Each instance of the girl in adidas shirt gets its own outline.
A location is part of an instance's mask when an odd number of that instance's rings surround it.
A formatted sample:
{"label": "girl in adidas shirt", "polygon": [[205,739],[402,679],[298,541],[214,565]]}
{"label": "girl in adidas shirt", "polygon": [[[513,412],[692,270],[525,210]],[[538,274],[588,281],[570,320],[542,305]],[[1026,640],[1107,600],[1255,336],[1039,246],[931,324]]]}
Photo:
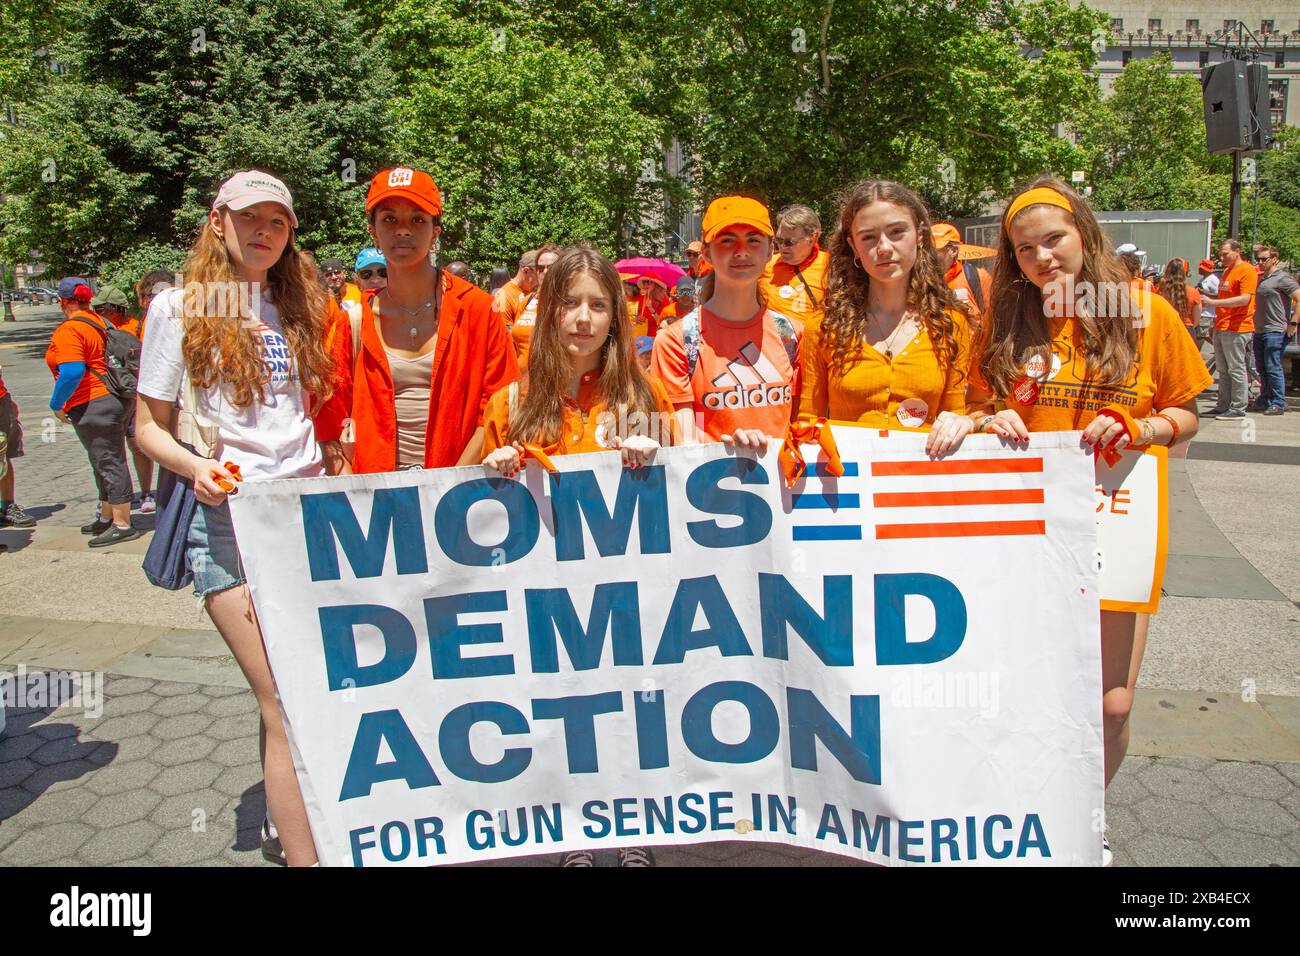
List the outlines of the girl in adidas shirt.
{"label": "girl in adidas shirt", "polygon": [[[297,222],[289,190],[278,178],[252,169],[234,175],[222,185],[185,265],[186,288],[163,291],[149,306],[137,393],[137,440],[142,450],[165,469],[192,481],[199,504],[186,540],[196,593],[239,664],[257,700],[261,718],[260,737],[267,804],[277,826],[285,860],[292,866],[313,865],[316,855],[259,626],[245,578],[226,499],[235,478],[222,462],[237,464],[243,478],[295,478],[322,474],[321,456],[310,415],[311,406],[330,394],[334,368],[325,349],[326,295],[313,264],[294,245]],[[211,443],[210,457],[197,454],[173,438],[173,421],[182,395],[194,397],[200,444]],[[264,830],[264,854],[279,856],[276,848]]]}
{"label": "girl in adidas shirt", "polygon": [[772,254],[773,229],[767,208],[757,200],[742,196],[728,196],[712,201],[703,219],[703,256],[712,269],[703,281],[700,307],[656,335],[650,372],[664,383],[678,416],[679,435],[699,441],[719,441],[763,455],[769,438],[784,439],[799,396],[801,323],[769,309],[760,292],[760,282]]}

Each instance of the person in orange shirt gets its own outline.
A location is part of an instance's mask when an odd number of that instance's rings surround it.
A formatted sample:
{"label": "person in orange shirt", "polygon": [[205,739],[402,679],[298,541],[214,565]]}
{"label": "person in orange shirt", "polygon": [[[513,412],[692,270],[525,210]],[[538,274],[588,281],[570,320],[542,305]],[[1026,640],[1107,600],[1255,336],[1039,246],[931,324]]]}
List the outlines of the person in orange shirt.
{"label": "person in orange shirt", "polygon": [[703,219],[703,258],[711,267],[701,290],[701,305],[696,313],[661,329],[654,341],[650,372],[663,382],[677,411],[679,434],[692,440],[721,441],[740,449],[764,454],[769,438],[784,439],[799,398],[802,323],[769,309],[759,292],[762,274],[771,255],[773,230],[767,208],[754,198],[727,195],[711,202]]}
{"label": "person in orange shirt", "polygon": [[648,276],[640,276],[637,281],[639,294],[635,302],[635,313],[629,308],[629,314],[632,318],[634,337],[647,336],[654,337],[665,314],[671,304],[666,284],[656,278]]}
{"label": "person in orange shirt", "polygon": [[[135,401],[125,402],[124,428],[127,445],[130,450],[141,492],[140,513],[149,514],[156,512],[156,504],[152,495],[153,475],[153,462],[139,447],[135,437]],[[143,319],[130,318],[127,313],[128,300],[122,291],[110,285],[104,285],[91,301],[91,309],[118,328],[143,341]]]}
{"label": "person in orange shirt", "polygon": [[1214,351],[1219,380],[1219,393],[1215,409],[1210,413],[1222,420],[1245,419],[1248,399],[1248,376],[1247,353],[1254,330],[1255,296],[1259,279],[1259,272],[1242,258],[1239,241],[1227,238],[1220,246],[1219,255],[1224,269],[1218,297],[1204,299],[1204,304],[1215,308]]}
{"label": "person in orange shirt", "polygon": [[[1161,297],[1133,297],[1129,272],[1109,249],[1095,216],[1081,196],[1057,178],[1044,175],[1013,196],[1005,211],[989,311],[978,360],[973,363],[970,401],[978,430],[1032,445],[1031,432],[1082,429],[1082,440],[1098,451],[1120,451],[1130,445],[1171,444],[1191,439],[1198,427],[1194,399],[1211,381],[1176,312]],[[1147,615],[1101,611],[1101,643],[1106,782],[1116,774],[1129,744],[1129,716],[1147,633]]]}
{"label": "person in orange shirt", "polygon": [[714,268],[703,255],[704,243],[697,240],[688,244],[686,255],[688,262],[687,275],[691,277],[694,283],[697,298],[702,290],[702,282],[705,276]]}
{"label": "person in orange shirt", "polygon": [[939,457],[955,450],[972,427],[965,401],[970,344],[969,320],[944,280],[924,203],[910,190],[895,182],[868,179],[855,187],[844,204],[830,253],[830,278],[825,314],[820,329],[811,332],[804,352],[804,390],[799,415],[888,428],[929,429],[926,452]]}
{"label": "person in orange shirt", "polygon": [[992,278],[987,271],[960,259],[961,243],[959,231],[953,223],[939,222],[932,227],[932,235],[946,282],[967,312],[974,327],[978,327],[988,304]]}
{"label": "person in orange shirt", "polygon": [[806,205],[790,205],[780,211],[776,219],[775,244],[778,252],[769,262],[764,274],[762,286],[766,300],[784,314],[801,321],[809,334],[820,322],[823,314],[830,257],[819,245],[822,229],[821,222],[815,211]]}
{"label": "person in orange shirt", "polygon": [[538,250],[527,250],[520,256],[517,269],[513,277],[492,293],[493,299],[493,312],[500,317],[508,329],[512,327],[530,294],[535,291],[540,281],[536,270]]}
{"label": "person in orange shirt", "polygon": [[328,474],[365,473],[471,464],[481,460],[483,408],[491,395],[519,376],[507,327],[493,314],[491,295],[435,267],[429,255],[441,231],[442,195],[428,173],[400,166],[376,174],[365,199],[370,233],[387,260],[388,282],[384,289],[364,296],[356,351],[347,316],[336,316],[330,341],[336,372],[333,394],[314,419]]}
{"label": "person in orange shirt", "polygon": [[518,365],[522,369],[527,367],[531,342],[537,319],[537,302],[540,286],[548,270],[557,259],[560,251],[558,246],[549,243],[537,250],[533,272],[536,284],[525,297],[519,312],[510,327],[510,334]]}
{"label": "person in orange shirt", "polygon": [[100,547],[117,544],[140,536],[129,520],[133,486],[126,465],[125,430],[126,411],[122,400],[109,391],[103,382],[106,375],[106,334],[109,324],[89,308],[93,294],[84,279],[69,276],[59,282],[60,305],[67,319],[54,330],[44,358],[56,382],[49,406],[59,420],[72,426],[88,455],[97,489],[100,509],[98,520],[82,527],[82,533],[92,535],[89,546]]}
{"label": "person in orange shirt", "polygon": [[672,443],[673,408],[661,383],[645,374],[637,361],[630,326],[620,318],[624,313],[622,283],[612,264],[596,250],[584,246],[565,250],[549,268],[539,293],[538,315],[529,366],[522,380],[494,393],[484,412],[484,464],[509,477],[517,474],[530,448],[546,456],[618,450],[630,469],[649,463],[657,447]]}

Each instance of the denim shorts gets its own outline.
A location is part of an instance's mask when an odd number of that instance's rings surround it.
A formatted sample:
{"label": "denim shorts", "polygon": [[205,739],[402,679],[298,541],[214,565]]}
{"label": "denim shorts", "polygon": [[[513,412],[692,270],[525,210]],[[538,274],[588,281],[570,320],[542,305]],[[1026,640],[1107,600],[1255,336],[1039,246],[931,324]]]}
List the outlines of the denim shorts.
{"label": "denim shorts", "polygon": [[194,594],[200,598],[244,584],[246,580],[243,570],[228,503],[224,502],[219,506],[209,506],[199,502],[187,538],[187,553],[193,574]]}

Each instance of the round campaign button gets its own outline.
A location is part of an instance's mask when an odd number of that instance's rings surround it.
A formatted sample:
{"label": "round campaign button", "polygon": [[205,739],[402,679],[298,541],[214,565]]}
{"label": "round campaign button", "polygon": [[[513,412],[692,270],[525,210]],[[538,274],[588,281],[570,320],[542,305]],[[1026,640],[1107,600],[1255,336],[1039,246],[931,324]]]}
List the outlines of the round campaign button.
{"label": "round campaign button", "polygon": [[1038,384],[1026,376],[1018,380],[1013,388],[1013,396],[1017,402],[1023,405],[1034,405],[1038,399],[1039,391]]}
{"label": "round campaign button", "polygon": [[1036,353],[1030,357],[1026,364],[1024,372],[1025,376],[1036,380],[1041,379],[1046,375],[1048,368],[1047,361],[1041,353]]}
{"label": "round campaign button", "polygon": [[907,427],[919,427],[924,425],[927,419],[929,410],[926,402],[918,398],[910,398],[901,403],[896,411],[896,415],[901,424]]}

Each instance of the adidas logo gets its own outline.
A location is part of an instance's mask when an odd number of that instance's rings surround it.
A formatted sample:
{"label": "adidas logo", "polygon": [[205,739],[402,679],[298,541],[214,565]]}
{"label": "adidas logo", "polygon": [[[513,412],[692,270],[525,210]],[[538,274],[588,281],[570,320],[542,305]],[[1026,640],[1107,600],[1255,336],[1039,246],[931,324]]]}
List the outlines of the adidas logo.
{"label": "adidas logo", "polygon": [[792,386],[786,383],[778,370],[762,353],[760,348],[751,341],[742,346],[737,357],[729,362],[726,371],[715,377],[710,384],[716,387],[704,393],[703,404],[706,409],[713,410],[766,407],[792,403]]}

